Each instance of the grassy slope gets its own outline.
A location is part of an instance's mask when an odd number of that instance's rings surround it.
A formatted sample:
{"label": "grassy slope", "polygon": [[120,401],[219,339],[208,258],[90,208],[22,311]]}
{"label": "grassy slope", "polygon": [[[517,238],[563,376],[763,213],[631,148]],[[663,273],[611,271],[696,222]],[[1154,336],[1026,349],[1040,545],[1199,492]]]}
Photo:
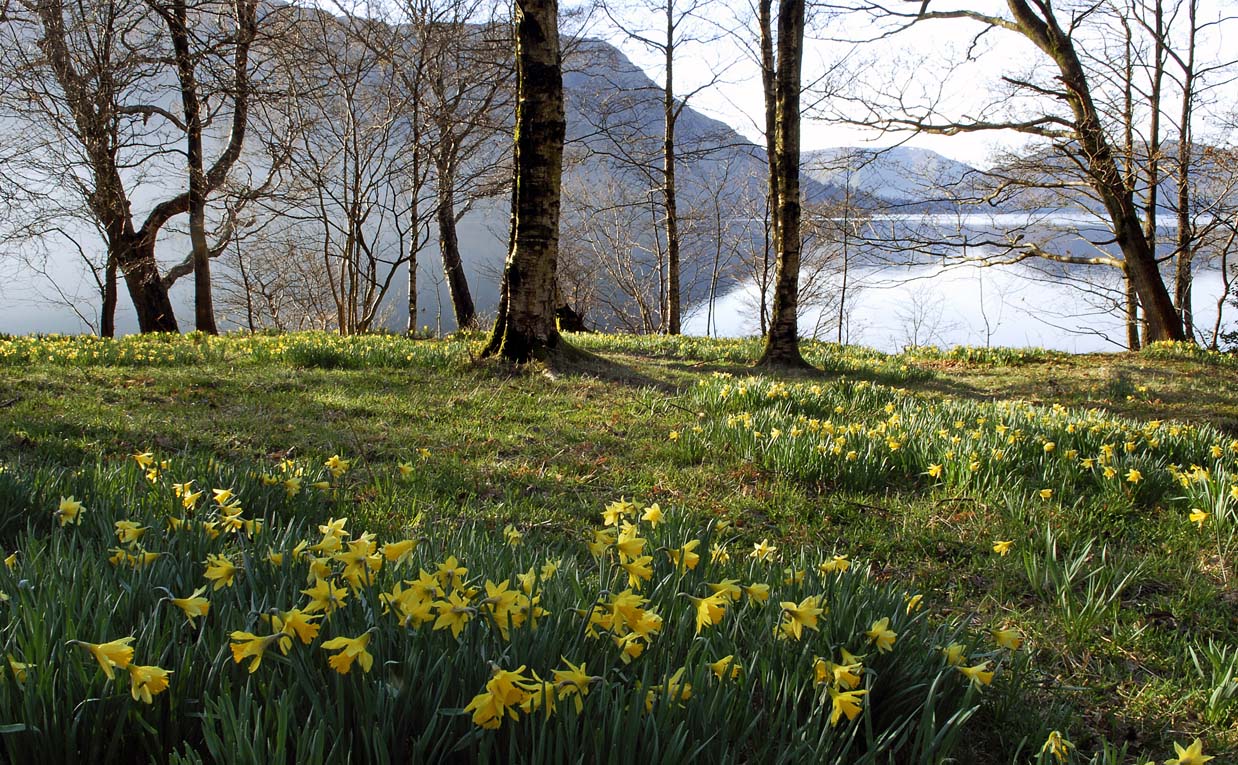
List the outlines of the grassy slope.
{"label": "grassy slope", "polygon": [[[403,460],[418,461],[419,474],[398,506],[359,495],[350,514],[376,531],[398,527],[420,505],[492,519],[574,529],[595,518],[602,504],[624,494],[703,514],[730,516],[754,538],[770,535],[790,544],[813,543],[871,561],[877,571],[925,591],[933,607],[976,616],[977,624],[1008,620],[1026,633],[1054,698],[1069,700],[1080,715],[1075,721],[1076,741],[1085,744],[1091,733],[1132,741],[1135,749],[1163,754],[1170,741],[1205,734],[1212,753],[1238,753],[1233,712],[1208,724],[1201,717],[1206,691],[1190,672],[1184,649],[1189,638],[1238,641],[1238,593],[1222,585],[1205,548],[1195,544],[1179,519],[1152,518],[1123,534],[1098,524],[1090,531],[1122,559],[1145,561],[1147,569],[1126,597],[1119,622],[1069,644],[1050,613],[1027,596],[1017,564],[994,566],[992,519],[983,497],[975,497],[976,512],[963,512],[938,496],[900,492],[830,492],[768,471],[725,451],[692,461],[668,437],[669,431],[690,428],[697,420],[683,390],[714,371],[746,374],[754,344],[640,340],[580,336],[574,341],[607,359],[570,372],[518,372],[472,360],[463,348],[444,365],[334,370],[226,356],[203,364],[162,366],[33,364],[0,366],[0,461],[51,462],[70,468],[147,449],[209,453],[226,461],[272,460],[289,450],[321,460],[338,452],[384,472]],[[932,396],[988,400],[1015,398],[1108,410],[1136,417],[1208,422],[1233,436],[1238,430],[1238,367],[1228,363],[1137,355],[1048,356],[1010,366],[925,356],[894,359],[821,348],[813,358],[828,369],[821,382],[846,374],[905,386]]]}

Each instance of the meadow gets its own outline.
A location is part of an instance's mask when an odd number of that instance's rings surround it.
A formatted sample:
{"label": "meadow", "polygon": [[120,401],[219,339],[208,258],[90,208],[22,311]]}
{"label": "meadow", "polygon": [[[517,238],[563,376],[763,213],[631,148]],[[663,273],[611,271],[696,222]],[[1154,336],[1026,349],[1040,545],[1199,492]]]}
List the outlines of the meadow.
{"label": "meadow", "polygon": [[787,377],[753,373],[757,341],[574,335],[569,341],[589,354],[568,368],[513,368],[476,358],[482,340],[306,335],[0,339],[0,728],[3,759],[99,762],[671,762],[1199,762],[1238,756],[1238,367],[1231,356],[1160,344],[1137,354],[1075,356],[1033,349],[922,348],[891,356],[860,348],[808,343],[805,355],[821,372]]}

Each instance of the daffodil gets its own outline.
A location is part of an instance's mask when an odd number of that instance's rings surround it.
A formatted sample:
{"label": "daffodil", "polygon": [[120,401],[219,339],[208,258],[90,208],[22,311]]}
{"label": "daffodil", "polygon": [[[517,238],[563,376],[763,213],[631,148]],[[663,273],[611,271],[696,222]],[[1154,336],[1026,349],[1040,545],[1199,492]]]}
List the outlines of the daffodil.
{"label": "daffodil", "polygon": [[655,503],[646,508],[641,516],[641,520],[650,523],[651,527],[656,528],[658,524],[662,522],[664,518],[664,514],[659,505]]}
{"label": "daffodil", "polygon": [[1065,762],[1069,756],[1070,752],[1074,745],[1063,737],[1059,731],[1055,730],[1050,732],[1040,752],[1041,755],[1050,754],[1060,763]]}
{"label": "daffodil", "polygon": [[700,633],[703,627],[711,626],[720,623],[726,612],[726,605],[730,602],[728,597],[723,593],[715,593],[707,597],[701,598],[689,595],[685,595],[695,607],[695,622],[696,634]]}
{"label": "daffodil", "polygon": [[869,630],[865,633],[869,640],[877,646],[879,652],[883,653],[891,651],[897,637],[896,633],[889,629],[890,618],[886,617],[874,622]]}
{"label": "daffodil", "polygon": [[1014,540],[995,540],[992,549],[1001,556],[1006,556],[1014,546]]}
{"label": "daffodil", "polygon": [[348,674],[355,660],[366,674],[370,671],[374,657],[368,652],[367,647],[372,633],[368,631],[355,638],[339,637],[323,642],[322,647],[327,650],[336,650],[340,652],[331,656],[328,661],[331,668],[341,674]]}
{"label": "daffodil", "polygon": [[854,720],[862,710],[862,696],[866,694],[868,690],[854,690],[844,691],[830,687],[829,692],[832,706],[830,720],[830,725],[836,725],[841,719],[845,715],[849,721]]}
{"label": "daffodil", "polygon": [[596,680],[601,680],[589,675],[583,662],[578,666],[561,657],[563,663],[568,669],[556,669],[553,673],[553,680],[558,693],[558,699],[561,700],[569,696],[573,697],[577,713],[580,713],[583,707],[583,697],[587,695],[590,684]]}
{"label": "daffodil", "polygon": [[768,540],[764,539],[759,543],[753,545],[754,548],[750,556],[755,559],[764,562],[769,562],[777,551],[777,547],[768,544]]}
{"label": "daffodil", "polygon": [[148,527],[139,526],[136,522],[128,521],[116,521],[114,525],[116,534],[120,543],[125,544],[136,542],[146,531]]}
{"label": "daffodil", "polygon": [[1195,738],[1191,745],[1185,748],[1175,742],[1174,747],[1178,758],[1166,760],[1165,765],[1200,765],[1214,759],[1214,756],[1204,756],[1202,749],[1202,743],[1201,739]]}
{"label": "daffodil", "polygon": [[235,663],[239,664],[248,657],[252,659],[248,669],[249,673],[254,673],[260,665],[267,649],[275,645],[285,656],[292,644],[292,637],[282,632],[275,632],[269,635],[260,636],[247,632],[238,630],[230,633],[231,642],[230,649]]}
{"label": "daffodil", "polygon": [[213,583],[213,590],[218,590],[226,586],[232,587],[238,569],[227,557],[221,554],[209,554],[207,558],[204,576]]}
{"label": "daffodil", "polygon": [[77,500],[72,496],[66,497],[61,497],[57,510],[53,512],[53,516],[58,520],[61,528],[70,523],[80,524],[80,513],[84,511],[83,503]]}
{"label": "daffodil", "polygon": [[523,539],[523,534],[511,524],[508,524],[504,530],[504,537],[506,541],[510,546],[514,547],[519,545]]}
{"label": "daffodil", "polygon": [[10,654],[6,656],[9,668],[15,680],[20,684],[24,684],[27,680],[28,672],[33,666],[33,664],[18,661]]}
{"label": "daffodil", "polygon": [[823,574],[832,574],[843,573],[847,571],[851,564],[850,560],[845,556],[835,554],[830,560],[824,561],[818,565],[818,571]]}
{"label": "daffodil", "polygon": [[182,610],[191,626],[196,626],[194,618],[206,616],[209,610],[210,604],[208,600],[202,596],[206,591],[206,586],[194,590],[190,596],[182,598],[168,597],[169,601]]}
{"label": "daffodil", "polygon": [[124,669],[130,665],[135,651],[130,644],[136,639],[131,636],[103,643],[97,644],[74,640],[69,642],[85,649],[91,653],[103,670],[108,679],[114,679],[114,668]]}
{"label": "daffodil", "polygon": [[1019,649],[1022,643],[1022,639],[1015,630],[1007,630],[995,629],[990,631],[995,641],[1000,647],[1015,651]]}
{"label": "daffodil", "polygon": [[1189,521],[1197,524],[1197,527],[1201,529],[1208,518],[1210,514],[1203,510],[1196,508],[1191,511],[1188,517]]}
{"label": "daffodil", "polygon": [[700,539],[687,541],[681,548],[667,550],[667,554],[670,561],[677,569],[692,570],[699,564],[700,555],[694,551],[700,544]]}
{"label": "daffodil", "polygon": [[990,684],[994,676],[994,672],[986,670],[991,662],[985,661],[977,665],[971,666],[957,666],[958,671],[968,678],[971,682],[973,687],[979,688],[982,686]]}
{"label": "daffodil", "polygon": [[458,590],[450,593],[446,600],[438,601],[433,603],[439,614],[433,626],[433,630],[450,629],[457,640],[464,627],[476,612]]}
{"label": "daffodil", "polygon": [[724,579],[718,583],[707,583],[707,586],[714,594],[721,593],[733,602],[737,601],[741,598],[742,590],[737,579]]}
{"label": "daffodil", "polygon": [[278,611],[270,617],[273,630],[297,637],[303,644],[308,645],[316,638],[319,632],[320,625],[313,623],[323,615],[296,608],[289,611]]}
{"label": "daffodil", "polygon": [[762,603],[768,601],[769,597],[770,585],[763,583],[755,583],[741,587],[744,593],[750,600]]}
{"label": "daffodil", "polygon": [[826,611],[820,605],[821,596],[808,596],[798,603],[787,601],[780,603],[783,613],[786,632],[797,640],[801,639],[803,629],[818,630],[818,617]]}
{"label": "daffodil", "polygon": [[166,690],[169,686],[168,676],[173,672],[156,666],[142,666],[130,664],[128,668],[131,681],[131,695],[134,700],[149,704],[153,704],[153,696]]}
{"label": "daffodil", "polygon": [[735,659],[733,655],[728,655],[708,665],[715,676],[720,679],[726,679],[728,676],[733,679],[739,677],[741,670],[741,666]]}
{"label": "daffodil", "polygon": [[320,612],[328,616],[342,606],[348,595],[348,589],[338,586],[330,580],[323,578],[317,578],[311,588],[300,591],[309,597],[310,601],[304,609],[306,613],[316,613]]}
{"label": "daffodil", "polygon": [[468,573],[468,568],[462,566],[454,555],[448,557],[446,561],[438,564],[434,573],[441,586],[445,589],[460,587]]}
{"label": "daffodil", "polygon": [[949,666],[960,666],[966,662],[965,647],[959,643],[953,643],[948,646],[941,648],[941,650],[946,659]]}

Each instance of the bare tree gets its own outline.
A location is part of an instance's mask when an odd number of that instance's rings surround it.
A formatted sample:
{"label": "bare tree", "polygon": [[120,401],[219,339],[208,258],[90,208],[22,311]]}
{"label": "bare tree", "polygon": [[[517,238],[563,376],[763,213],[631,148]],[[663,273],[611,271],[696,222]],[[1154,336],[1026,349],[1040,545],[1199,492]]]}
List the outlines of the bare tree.
{"label": "bare tree", "polygon": [[[152,5],[134,0],[97,0],[67,4],[61,0],[25,0],[9,5],[4,25],[6,58],[11,67],[3,108],[16,137],[31,153],[21,174],[24,187],[38,197],[59,199],[57,207],[87,214],[106,244],[101,334],[113,333],[117,272],[125,279],[142,331],[176,331],[178,327],[167,292],[172,281],[190,270],[174,269],[162,276],[155,252],[156,241],[169,220],[196,209],[192,226],[201,235],[205,199],[224,185],[244,143],[250,67],[249,52],[262,23],[253,0],[160,7],[168,16],[153,16]],[[231,126],[219,155],[207,166],[202,136],[214,117]],[[172,164],[168,150],[178,140],[186,140],[196,172]],[[215,79],[218,89],[206,94],[197,75],[199,65],[230,74]],[[164,107],[169,80],[180,83],[174,91],[182,97],[182,116]],[[171,194],[150,206],[144,217],[135,212],[134,193],[146,199],[164,192]],[[192,176],[177,192],[166,178]],[[207,100],[214,102],[208,117],[200,107]],[[209,277],[203,274],[202,285],[209,294]]]}
{"label": "bare tree", "polygon": [[[850,3],[849,7],[894,23],[886,29],[885,36],[914,25],[941,20],[966,20],[979,25],[981,35],[990,31],[1011,33],[1038,48],[1050,72],[1009,72],[1003,78],[1010,91],[1001,102],[980,107],[981,117],[959,116],[940,108],[938,102],[912,103],[906,100],[906,88],[886,89],[884,99],[855,94],[851,103],[860,108],[845,115],[848,120],[890,131],[908,131],[949,135],[989,131],[1012,131],[1041,139],[1060,159],[1060,166],[1074,168],[1097,203],[1143,311],[1151,339],[1184,339],[1183,321],[1159,270],[1157,252],[1146,228],[1148,194],[1141,205],[1122,156],[1122,133],[1113,130],[1122,123],[1107,118],[1103,108],[1108,74],[1089,65],[1087,50],[1096,42],[1094,25],[1104,23],[1106,3],[1082,3],[1059,7],[1044,0],[1007,0],[1006,15],[989,14],[965,8],[929,9],[929,3],[918,4],[915,9],[880,3]],[[1154,40],[1151,57],[1146,63],[1152,90],[1164,84],[1167,49],[1162,40]],[[1025,241],[1019,249],[1040,256],[1053,255]],[[1045,185],[1064,189],[1067,182],[1047,181]],[[1155,34],[1157,21],[1150,25]]]}

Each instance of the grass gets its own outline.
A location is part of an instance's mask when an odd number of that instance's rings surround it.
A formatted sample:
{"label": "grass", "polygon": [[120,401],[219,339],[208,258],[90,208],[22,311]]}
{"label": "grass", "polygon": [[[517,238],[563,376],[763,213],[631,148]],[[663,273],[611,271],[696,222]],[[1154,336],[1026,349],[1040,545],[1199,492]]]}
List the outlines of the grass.
{"label": "grass", "polygon": [[[1238,370],[1227,357],[1154,347],[1143,353],[1083,356],[987,349],[917,349],[898,356],[829,345],[807,345],[806,357],[825,372],[813,377],[747,379],[757,342],[578,335],[571,342],[603,358],[574,370],[516,370],[475,359],[480,340],[424,341],[301,335],[223,338],[131,338],[115,343],[69,338],[0,340],[0,545],[22,549],[20,566],[42,566],[64,555],[49,516],[61,494],[89,498],[101,544],[112,521],[135,513],[159,514],[129,455],[150,450],[202,484],[233,480],[264,501],[252,511],[279,522],[288,541],[328,515],[341,516],[387,540],[406,534],[419,512],[439,526],[473,528],[459,543],[496,575],[505,571],[483,541],[513,523],[539,555],[574,555],[601,508],[621,495],[659,503],[695,530],[729,523],[737,545],[767,538],[799,556],[848,554],[881,610],[910,592],[923,593],[923,630],[1013,628],[1024,637],[1025,668],[1006,667],[1002,693],[987,691],[954,755],[967,762],[1033,761],[1048,728],[1056,727],[1098,763],[1165,758],[1198,735],[1219,759],[1237,756],[1238,588],[1234,588],[1234,456],[1226,451],[1238,428]],[[247,721],[259,734],[253,757],[278,756],[265,746],[330,747],[330,737],[293,741],[280,731],[296,724],[230,690],[220,694],[209,716],[215,733],[183,734],[201,754],[237,743],[221,735]],[[254,477],[289,459],[311,472],[336,453],[354,461],[347,485],[288,504]],[[193,547],[170,576],[198,580],[206,549]],[[247,681],[225,654],[198,657],[232,683]],[[485,677],[476,668],[460,671],[470,682],[435,692],[476,694]],[[568,568],[574,582],[601,576],[585,558]],[[837,455],[832,434],[821,453],[820,427],[847,430]],[[76,670],[74,682],[97,693],[100,674]],[[1010,722],[1030,704],[1045,712],[1022,728]],[[1081,465],[1108,444],[1116,450],[1110,464]],[[684,654],[649,663],[662,678]],[[453,718],[429,738],[469,729]],[[1211,511],[1200,529],[1186,517],[1196,507]],[[994,428],[1001,422],[1022,432],[1016,444]],[[626,685],[598,707],[619,709]],[[997,539],[1015,542],[1008,556],[992,552]],[[548,653],[535,669],[544,674],[559,665]],[[0,640],[13,640],[13,620],[5,615]],[[312,677],[340,689],[319,663]],[[396,479],[400,462],[416,467],[408,478]],[[693,645],[687,634],[667,643]],[[431,549],[446,552],[450,536]]]}

